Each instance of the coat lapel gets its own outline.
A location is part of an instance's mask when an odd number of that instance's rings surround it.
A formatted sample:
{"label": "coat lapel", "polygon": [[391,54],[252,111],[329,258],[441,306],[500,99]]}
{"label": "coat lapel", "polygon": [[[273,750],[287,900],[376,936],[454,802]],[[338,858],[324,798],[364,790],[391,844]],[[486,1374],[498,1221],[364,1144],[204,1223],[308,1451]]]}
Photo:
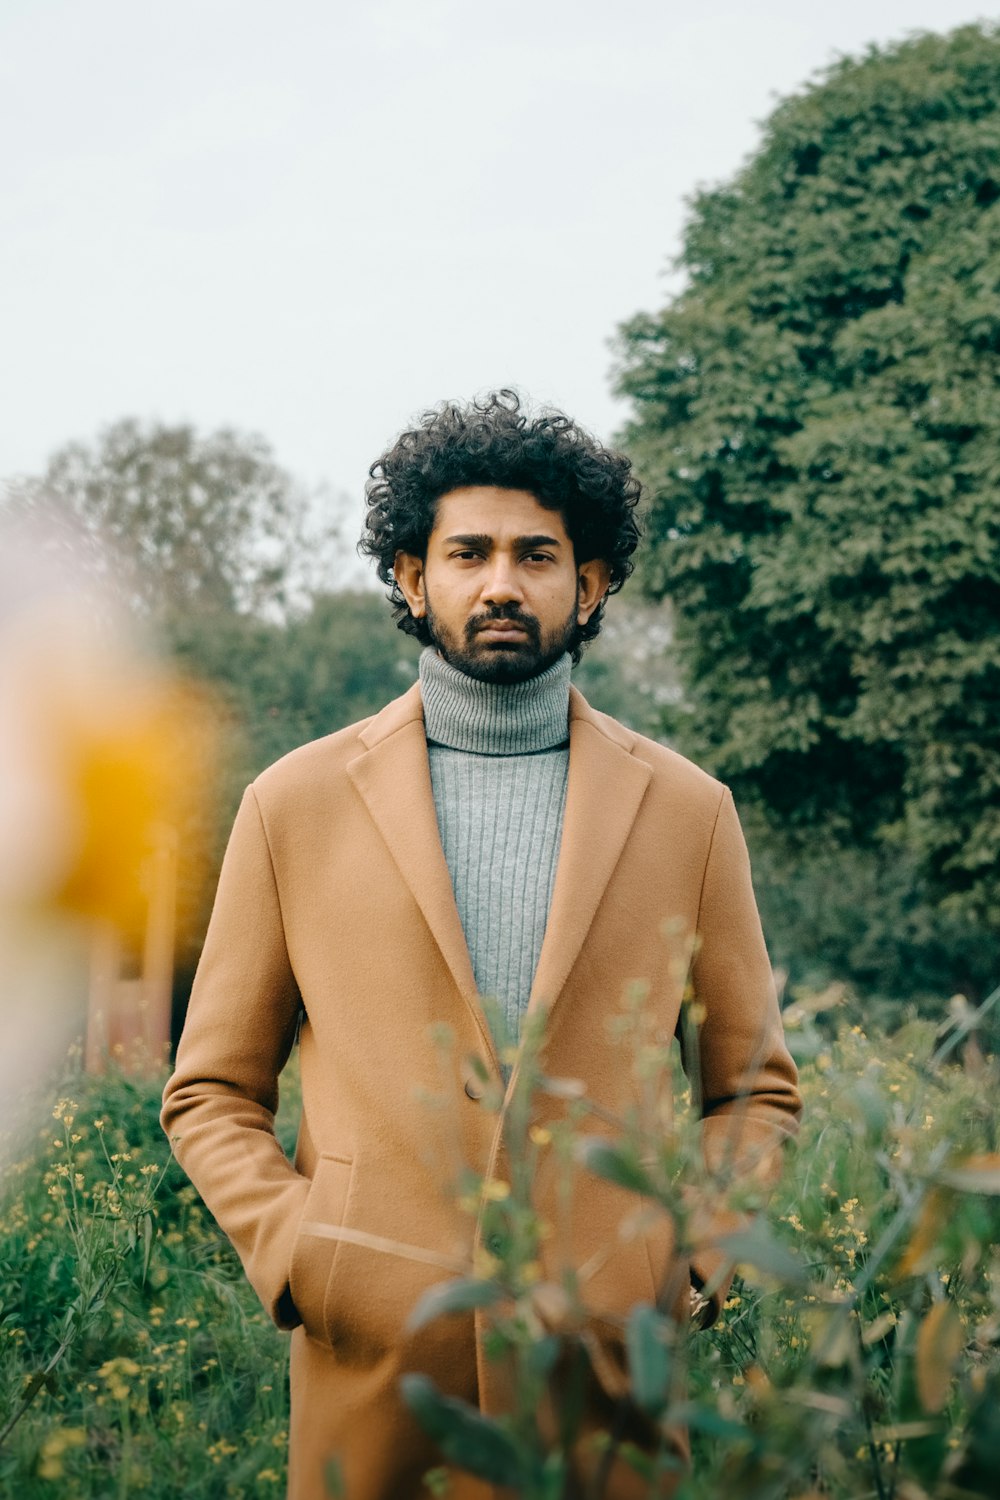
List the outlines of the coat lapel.
{"label": "coat lapel", "polygon": [[565,984],[587,936],[607,886],[623,850],[651,775],[651,767],[631,753],[636,737],[617,722],[593,711],[579,692],[570,689],[570,764],[562,838],[553,896],[527,1013],[553,1006]]}
{"label": "coat lapel", "polygon": [[346,768],[412,894],[460,992],[493,1050],[477,995],[474,974],[441,843],[431,784],[419,684],[377,714],[360,735],[367,749]]}
{"label": "coat lapel", "polygon": [[[593,711],[576,689],[570,688],[570,765],[562,839],[553,896],[527,1012],[555,1003],[580,952],[635,819],[651,775],[651,768],[632,754],[635,736],[615,721]],[[419,684],[377,714],[360,735],[367,750],[348,765],[348,772],[405,881],[491,1054],[496,1049],[478,1001],[474,974],[441,844],[431,785]]]}

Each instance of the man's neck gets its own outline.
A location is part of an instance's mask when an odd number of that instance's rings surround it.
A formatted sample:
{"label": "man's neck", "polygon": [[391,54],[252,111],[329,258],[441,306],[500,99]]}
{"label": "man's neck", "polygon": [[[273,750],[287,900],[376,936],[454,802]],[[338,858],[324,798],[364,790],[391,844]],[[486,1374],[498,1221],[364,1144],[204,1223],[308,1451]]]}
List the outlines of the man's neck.
{"label": "man's neck", "polygon": [[530,754],[565,743],[568,735],[568,705],[571,663],[568,653],[540,675],[515,683],[488,683],[472,677],[445,661],[433,647],[427,647],[421,655],[419,666],[427,740],[469,753],[503,755]]}

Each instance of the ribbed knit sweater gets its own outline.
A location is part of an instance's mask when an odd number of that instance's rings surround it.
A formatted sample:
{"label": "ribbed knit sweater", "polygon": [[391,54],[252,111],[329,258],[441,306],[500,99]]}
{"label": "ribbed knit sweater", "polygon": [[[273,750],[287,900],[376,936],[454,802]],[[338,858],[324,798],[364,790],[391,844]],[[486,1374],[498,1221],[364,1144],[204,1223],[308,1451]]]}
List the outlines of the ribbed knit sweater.
{"label": "ribbed knit sweater", "polygon": [[571,662],[567,654],[538,677],[512,685],[481,682],[457,670],[428,647],[420,657],[420,677],[433,793],[442,843],[479,993],[499,1001],[508,1035],[497,1038],[499,1044],[517,1038],[541,950],[560,848],[568,773],[568,703]]}

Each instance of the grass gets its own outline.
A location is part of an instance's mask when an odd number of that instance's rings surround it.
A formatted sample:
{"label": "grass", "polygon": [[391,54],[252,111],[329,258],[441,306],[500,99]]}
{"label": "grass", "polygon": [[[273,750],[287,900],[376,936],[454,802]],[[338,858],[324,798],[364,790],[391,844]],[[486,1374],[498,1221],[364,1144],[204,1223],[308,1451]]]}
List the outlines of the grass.
{"label": "grass", "polygon": [[[163,1078],[140,1082],[116,1073],[97,1079],[70,1072],[42,1112],[34,1106],[34,1141],[7,1170],[0,1233],[0,1413],[14,1412],[33,1376],[49,1363],[97,1266],[118,1268],[107,1295],[88,1306],[67,1351],[0,1451],[0,1495],[21,1500],[129,1495],[274,1496],[284,1493],[287,1428],[287,1340],[272,1327],[243,1278],[237,1259],[169,1153],[157,1119]],[[147,1202],[149,1184],[156,1184],[146,1236],[134,1227]],[[281,1133],[290,1148],[295,1122],[285,1114]]]}
{"label": "grass", "polygon": [[[689,1377],[696,1465],[684,1500],[790,1500],[820,1495],[846,1500],[963,1500],[994,1495],[1000,1452],[1000,1098],[996,1066],[967,1041],[949,1045],[965,1022],[956,1014],[944,1039],[932,1022],[911,1020],[888,1038],[845,1020],[835,1035],[818,1015],[819,1003],[794,1007],[790,1017],[806,1103],[804,1124],[768,1213],[776,1241],[800,1268],[794,1279],[768,1264],[743,1266],[718,1325],[690,1342]],[[28,1500],[126,1496],[270,1497],[284,1494],[287,1433],[287,1338],[273,1329],[244,1280],[235,1256],[169,1154],[157,1120],[162,1078],[85,1077],[73,1058],[67,1076],[31,1110],[29,1131],[6,1170],[0,1224],[0,1428],[36,1392],[0,1449],[0,1496]],[[278,1133],[290,1151],[298,1109],[294,1066],[286,1073]]]}

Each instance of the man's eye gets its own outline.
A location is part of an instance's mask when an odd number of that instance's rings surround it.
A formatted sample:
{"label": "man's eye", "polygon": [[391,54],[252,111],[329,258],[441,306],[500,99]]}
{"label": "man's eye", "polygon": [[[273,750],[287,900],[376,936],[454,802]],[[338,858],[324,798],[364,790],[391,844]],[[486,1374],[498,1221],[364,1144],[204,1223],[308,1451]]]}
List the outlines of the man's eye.
{"label": "man's eye", "polygon": [[542,553],[533,553],[527,555],[526,560],[533,562],[543,562],[541,563],[552,561],[551,555]]}

